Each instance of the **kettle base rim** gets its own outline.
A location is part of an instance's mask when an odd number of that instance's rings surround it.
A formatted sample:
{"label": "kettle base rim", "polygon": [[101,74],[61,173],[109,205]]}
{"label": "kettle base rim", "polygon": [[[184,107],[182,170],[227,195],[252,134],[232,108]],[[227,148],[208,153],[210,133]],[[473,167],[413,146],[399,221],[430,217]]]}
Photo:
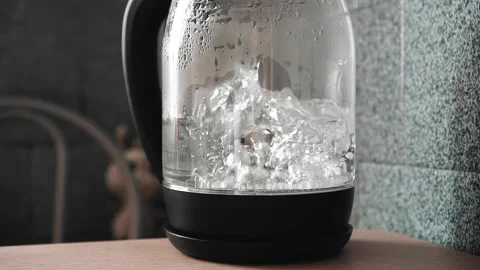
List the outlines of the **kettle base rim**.
{"label": "kettle base rim", "polygon": [[172,244],[179,250],[188,256],[210,261],[239,264],[286,263],[320,259],[337,253],[346,245],[350,238],[353,230],[350,221],[355,191],[354,187],[348,189],[322,193],[276,196],[247,196],[215,195],[200,193],[194,193],[169,189],[164,186],[163,193],[165,202],[166,218],[165,228],[167,236]]}
{"label": "kettle base rim", "polygon": [[175,231],[167,225],[165,227],[166,234],[170,242],[174,247],[185,255],[195,259],[212,262],[243,265],[250,264],[288,264],[295,263],[310,262],[327,259],[339,255],[350,240],[353,232],[353,227],[349,224],[344,232],[334,234],[330,233],[297,237],[270,239],[240,241],[224,239],[205,239],[189,236]]}

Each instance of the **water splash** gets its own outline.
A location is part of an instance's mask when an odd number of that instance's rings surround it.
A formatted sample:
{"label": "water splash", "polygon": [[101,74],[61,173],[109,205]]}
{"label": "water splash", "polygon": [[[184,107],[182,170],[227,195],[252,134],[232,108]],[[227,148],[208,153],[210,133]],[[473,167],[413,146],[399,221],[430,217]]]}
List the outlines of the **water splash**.
{"label": "water splash", "polygon": [[206,88],[198,90],[192,117],[189,118],[187,127],[192,151],[193,179],[196,187],[212,189],[260,190],[309,189],[326,188],[346,184],[352,177],[353,169],[348,164],[349,160],[353,159],[352,134],[348,127],[347,115],[344,109],[339,107],[332,101],[323,99],[299,100],[289,87],[277,92],[263,89],[258,82],[257,71],[240,68],[235,75],[219,84],[212,90]]}

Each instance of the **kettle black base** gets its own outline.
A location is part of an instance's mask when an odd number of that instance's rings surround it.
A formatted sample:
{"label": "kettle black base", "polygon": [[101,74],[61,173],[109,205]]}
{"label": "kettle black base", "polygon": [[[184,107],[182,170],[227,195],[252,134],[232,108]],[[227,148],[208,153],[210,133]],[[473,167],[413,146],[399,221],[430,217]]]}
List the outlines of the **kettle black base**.
{"label": "kettle black base", "polygon": [[345,232],[337,234],[311,235],[308,237],[295,237],[295,232],[289,237],[268,240],[252,241],[230,241],[222,239],[201,239],[189,237],[175,232],[167,227],[165,228],[167,236],[174,247],[186,255],[197,259],[221,263],[240,264],[274,264],[300,262],[311,261],[330,258],[340,253],[351,237],[353,228],[349,225]]}
{"label": "kettle black base", "polygon": [[318,193],[278,195],[233,195],[198,193],[174,190],[164,187],[164,193],[167,218],[166,233],[171,243],[181,252],[191,257],[209,261],[238,264],[289,263],[314,260],[332,256],[339,253],[348,242],[352,233],[352,227],[349,223],[354,197],[354,188]]}

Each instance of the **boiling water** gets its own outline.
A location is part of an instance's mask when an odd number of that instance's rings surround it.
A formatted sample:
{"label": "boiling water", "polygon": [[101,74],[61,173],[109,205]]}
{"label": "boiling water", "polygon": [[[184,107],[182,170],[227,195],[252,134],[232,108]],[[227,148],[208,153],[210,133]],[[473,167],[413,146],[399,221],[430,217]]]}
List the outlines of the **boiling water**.
{"label": "boiling water", "polygon": [[[354,155],[353,132],[348,123],[349,112],[329,100],[319,99],[299,100],[289,87],[277,92],[261,88],[256,70],[239,69],[233,77],[220,83],[213,89],[199,87],[194,94],[192,113],[183,119],[185,130],[179,147],[185,150],[181,161],[187,166],[188,176],[186,180],[189,186],[204,189],[252,190],[260,191],[306,190],[336,187],[349,183],[354,177]],[[164,160],[164,169],[168,168],[174,160]]]}

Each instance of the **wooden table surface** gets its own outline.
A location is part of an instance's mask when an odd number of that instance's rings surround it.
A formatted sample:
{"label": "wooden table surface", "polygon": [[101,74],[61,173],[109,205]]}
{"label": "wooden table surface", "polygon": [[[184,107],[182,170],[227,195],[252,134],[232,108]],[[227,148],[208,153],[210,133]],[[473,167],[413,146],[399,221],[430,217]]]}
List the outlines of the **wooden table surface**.
{"label": "wooden table surface", "polygon": [[197,260],[186,257],[173,248],[167,239],[140,240],[88,243],[6,247],[0,248],[0,269],[21,269],[50,270],[56,269],[79,270],[99,270],[176,269],[180,270],[185,269],[369,269],[461,269],[480,269],[480,257],[448,249],[418,240],[392,233],[379,231],[355,231],[351,240],[343,252],[338,256],[331,259],[308,264],[277,266],[240,266],[216,264]]}

